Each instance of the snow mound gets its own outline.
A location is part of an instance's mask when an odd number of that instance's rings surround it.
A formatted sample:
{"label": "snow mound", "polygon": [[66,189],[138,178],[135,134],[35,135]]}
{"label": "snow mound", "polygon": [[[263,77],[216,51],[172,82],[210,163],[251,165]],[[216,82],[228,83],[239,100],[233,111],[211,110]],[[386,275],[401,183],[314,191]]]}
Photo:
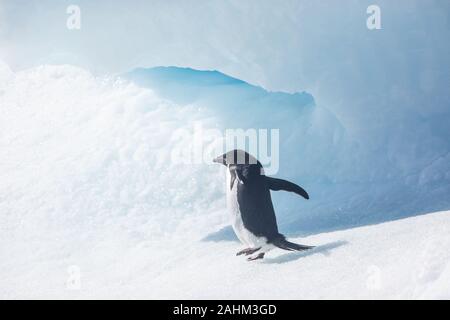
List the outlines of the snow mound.
{"label": "snow mound", "polygon": [[[70,66],[43,66],[11,75],[9,81],[1,82],[0,95],[0,222],[1,297],[5,297],[11,289],[7,282],[38,284],[45,280],[41,277],[72,264],[88,263],[91,252],[101,256],[102,262],[119,257],[126,260],[126,255],[141,249],[150,260],[164,261],[169,251],[160,252],[154,245],[167,248],[200,238],[208,231],[223,224],[223,172],[214,166],[176,164],[171,161],[171,151],[187,141],[173,138],[172,134],[184,126],[190,128],[190,123],[185,119],[197,120],[207,125],[209,119],[192,107],[181,107],[159,98],[150,90],[123,83],[115,79],[96,78],[84,70]],[[57,276],[49,278],[43,290],[50,289],[61,280]],[[25,268],[8,277],[12,265]]]}

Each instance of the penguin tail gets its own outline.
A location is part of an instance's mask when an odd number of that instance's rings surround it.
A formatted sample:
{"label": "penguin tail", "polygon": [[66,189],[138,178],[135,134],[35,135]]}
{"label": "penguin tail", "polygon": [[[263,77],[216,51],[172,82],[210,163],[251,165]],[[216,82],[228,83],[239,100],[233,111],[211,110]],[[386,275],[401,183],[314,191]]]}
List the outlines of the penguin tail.
{"label": "penguin tail", "polygon": [[281,236],[272,241],[272,244],[281,249],[291,251],[301,251],[308,250],[314,248],[314,246],[310,246],[293,243],[286,240],[284,236],[281,235]]}

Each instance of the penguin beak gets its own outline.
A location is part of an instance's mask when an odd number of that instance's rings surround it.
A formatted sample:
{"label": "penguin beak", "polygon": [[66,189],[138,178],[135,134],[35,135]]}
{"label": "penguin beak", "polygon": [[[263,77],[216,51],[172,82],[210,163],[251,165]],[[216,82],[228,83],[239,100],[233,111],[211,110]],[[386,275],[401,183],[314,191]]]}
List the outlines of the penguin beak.
{"label": "penguin beak", "polygon": [[225,164],[225,158],[223,156],[219,156],[219,157],[213,159],[213,161],[214,163]]}

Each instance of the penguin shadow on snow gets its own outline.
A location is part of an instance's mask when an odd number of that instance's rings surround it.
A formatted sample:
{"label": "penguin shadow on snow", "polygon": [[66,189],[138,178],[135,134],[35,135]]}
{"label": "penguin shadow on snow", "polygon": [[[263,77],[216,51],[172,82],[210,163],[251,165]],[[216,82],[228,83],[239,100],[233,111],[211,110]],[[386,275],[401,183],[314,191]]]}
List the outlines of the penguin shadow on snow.
{"label": "penguin shadow on snow", "polygon": [[[312,249],[303,251],[293,251],[285,252],[275,257],[271,258],[267,257],[261,261],[261,263],[272,264],[278,264],[285,263],[297,260],[311,255],[318,254],[322,254],[329,257],[331,251],[337,248],[348,244],[348,242],[344,240],[339,240],[316,246]],[[212,242],[231,241],[239,243],[239,241],[236,236],[231,226],[225,226],[217,231],[209,234],[200,241]]]}
{"label": "penguin shadow on snow", "polygon": [[348,242],[344,240],[338,240],[314,247],[313,249],[302,251],[291,252],[285,253],[273,258],[266,258],[260,262],[264,263],[273,264],[273,263],[278,264],[285,263],[297,260],[311,255],[318,254],[322,254],[326,256],[330,256],[330,251],[337,248],[348,244]]}

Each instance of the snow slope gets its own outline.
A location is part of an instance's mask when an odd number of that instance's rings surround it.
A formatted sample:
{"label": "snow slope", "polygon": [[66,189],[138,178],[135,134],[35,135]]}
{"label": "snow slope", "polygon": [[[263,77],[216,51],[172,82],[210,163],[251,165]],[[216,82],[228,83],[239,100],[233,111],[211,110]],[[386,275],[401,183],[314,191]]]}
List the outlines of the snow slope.
{"label": "snow slope", "polygon": [[[388,299],[450,299],[450,210],[381,224],[293,239],[299,243],[317,245],[314,250],[304,253],[292,253],[279,250],[272,251],[264,261],[257,263],[246,262],[244,258],[232,256],[240,246],[237,242],[219,242],[190,249],[188,261],[174,261],[165,267],[166,272],[155,279],[154,288],[162,288],[156,293],[151,289],[142,286],[144,292],[153,297],[164,297],[218,299],[228,298],[249,299]],[[202,270],[200,278],[198,270]]]}
{"label": "snow slope", "polygon": [[[61,239],[60,245],[52,245],[48,239],[39,241],[42,250],[31,249],[35,241],[17,246],[10,242],[7,251],[1,250],[8,258],[7,263],[2,256],[0,298],[37,298],[76,299],[80,298],[195,299],[385,299],[450,299],[450,210],[381,224],[293,239],[298,242],[317,245],[316,249],[303,253],[286,253],[280,250],[271,251],[264,261],[250,262],[233,254],[242,247],[236,242],[207,242],[190,239],[183,242],[181,238],[165,237],[163,243],[152,243],[150,235],[142,237],[139,241],[125,227],[108,234],[101,233],[92,238],[88,247],[82,239]],[[67,284],[74,262],[80,271],[79,286],[74,289]]]}
{"label": "snow slope", "polygon": [[[191,130],[194,122],[210,127],[224,128],[227,124],[213,111],[195,104],[179,104],[161,97],[151,90],[114,78],[96,78],[84,70],[70,66],[43,66],[15,73],[0,63],[0,298],[297,298],[350,297],[400,298],[449,298],[449,211],[360,228],[313,235],[296,239],[301,230],[295,220],[303,215],[315,217],[305,209],[309,203],[286,194],[287,204],[296,203],[295,210],[275,199],[281,230],[298,242],[319,246],[313,251],[301,254],[273,251],[264,262],[251,263],[233,255],[240,247],[229,230],[224,197],[224,169],[213,164],[185,164],[172,161],[171,152],[193,142],[175,135],[180,129]],[[291,109],[284,115],[296,123],[290,126],[295,138],[305,132],[304,123],[312,126],[310,134],[316,141],[327,141],[339,127],[323,125],[335,123],[332,116],[324,110],[306,105]],[[323,163],[319,158],[318,167],[303,167],[297,177],[305,177],[306,189],[321,199],[308,185],[307,170],[319,172]],[[310,230],[327,216],[316,210],[317,218],[304,228]],[[348,216],[335,214],[337,222]],[[364,202],[364,198],[352,197],[353,201]],[[321,205],[313,202],[312,209]]]}

